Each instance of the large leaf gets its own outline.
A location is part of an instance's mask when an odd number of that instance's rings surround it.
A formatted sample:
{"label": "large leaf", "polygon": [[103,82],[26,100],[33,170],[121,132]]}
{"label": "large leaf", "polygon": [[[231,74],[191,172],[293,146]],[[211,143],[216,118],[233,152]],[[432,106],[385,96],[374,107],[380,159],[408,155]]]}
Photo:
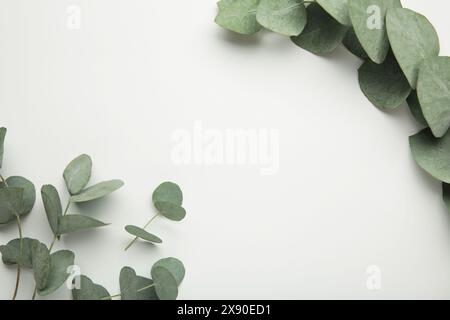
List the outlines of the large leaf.
{"label": "large leaf", "polygon": [[146,277],[137,276],[138,282],[138,300],[157,300],[159,299],[156,293],[155,286],[153,285],[154,283],[152,279],[144,278]]}
{"label": "large leaf", "polygon": [[82,154],[70,162],[64,171],[63,176],[66,183],[67,188],[70,194],[74,195],[82,191],[89,181],[91,176],[92,166],[92,161],[90,157],[86,154]]}
{"label": "large leaf", "polygon": [[0,246],[0,252],[2,255],[2,260],[4,264],[9,265],[13,265],[18,264],[23,267],[29,268],[33,268],[32,261],[31,246],[33,242],[38,240],[27,238],[22,238],[22,248],[21,245],[21,239],[16,239],[12,240],[6,245]]}
{"label": "large leaf", "polygon": [[423,60],[427,58],[437,56],[440,49],[438,36],[434,28],[428,20],[422,15],[408,9],[399,8],[388,9],[386,17],[386,27],[390,43],[396,58],[412,88],[416,89],[419,67]]}
{"label": "large leaf", "polygon": [[106,196],[110,194],[123,186],[125,184],[120,180],[111,180],[109,181],[101,182],[84,190],[80,193],[78,195],[74,195],[70,197],[70,202],[76,203],[92,201]]}
{"label": "large leaf", "polygon": [[91,279],[86,276],[82,275],[80,277],[80,288],[76,288],[72,289],[73,300],[99,300],[108,298],[110,300],[109,296],[111,295],[109,293],[103,286],[93,283]]}
{"label": "large leaf", "polygon": [[50,185],[44,185],[41,189],[41,194],[48,221],[53,232],[56,236],[58,233],[58,228],[59,218],[63,216],[63,211],[60,199],[58,192],[54,186]]}
{"label": "large leaf", "polygon": [[7,131],[7,129],[3,127],[1,127],[0,130],[0,168],[2,168],[3,161],[4,149],[4,142]]}
{"label": "large leaf", "polygon": [[385,17],[388,8],[401,8],[402,6],[399,0],[349,0],[348,5],[349,13],[354,30],[362,46],[372,61],[379,64],[384,61],[389,51],[390,46],[385,25]]}
{"label": "large leaf", "polygon": [[155,285],[155,289],[156,293],[160,300],[175,300],[178,295],[178,288],[177,281],[169,270],[163,267],[159,266],[153,266],[151,272],[152,277]]}
{"label": "large leaf", "polygon": [[348,9],[347,0],[317,0],[317,3],[326,11],[336,20],[342,25],[351,26],[350,15],[349,17]]}
{"label": "large leaf", "polygon": [[413,157],[419,166],[435,178],[443,182],[450,183],[450,133],[447,133],[443,138],[435,138],[429,128],[423,130],[409,139]]}
{"label": "large leaf", "polygon": [[428,125],[424,117],[419,100],[417,94],[415,90],[411,92],[411,93],[407,99],[407,104],[408,102],[409,109],[415,120],[420,124],[424,126],[428,127]]}
{"label": "large leaf", "polygon": [[[6,179],[6,183],[8,187],[12,187],[19,188],[23,189],[23,199],[21,212],[19,214],[21,217],[30,213],[35,203],[36,197],[36,192],[34,184],[30,181],[23,177],[19,176],[12,176]],[[4,183],[0,183],[0,188],[6,187]]]}
{"label": "large leaf", "polygon": [[434,57],[424,61],[421,66],[419,72],[417,92],[423,114],[435,137],[442,137],[448,130],[450,126],[450,57]]}
{"label": "large leaf", "polygon": [[152,195],[152,200],[154,203],[157,202],[169,202],[175,204],[173,205],[181,206],[183,201],[183,197],[182,192],[179,186],[176,184],[172,182],[164,182],[158,186],[154,191]]}
{"label": "large leaf", "polygon": [[358,39],[353,28],[350,28],[347,32],[342,42],[345,47],[354,55],[364,60],[366,60],[368,57],[367,53],[365,52]]}
{"label": "large leaf", "polygon": [[298,46],[315,54],[325,54],[333,52],[341,43],[349,28],[340,24],[317,4],[313,3],[307,7],[307,25],[300,36],[291,37],[291,40]]}
{"label": "large leaf", "polygon": [[38,241],[33,241],[31,244],[31,252],[33,271],[35,281],[37,290],[43,290],[47,285],[50,273],[51,263],[50,257],[50,253],[46,245]]}
{"label": "large leaf", "polygon": [[95,228],[106,226],[107,224],[100,221],[87,216],[76,214],[72,214],[70,215],[66,215],[59,218],[58,234],[64,234]]}
{"label": "large leaf", "polygon": [[153,243],[162,243],[161,239],[155,235],[150,233],[143,229],[139,227],[131,225],[127,225],[125,228],[126,231],[132,235],[133,235],[139,238],[147,241]]}
{"label": "large leaf", "polygon": [[19,188],[0,188],[0,224],[6,224],[16,219],[16,215],[18,215],[22,212],[23,198],[23,189]]}
{"label": "large leaf", "polygon": [[159,213],[165,217],[171,220],[176,221],[180,221],[184,219],[186,215],[186,213],[185,209],[180,206],[174,204],[169,202],[163,202],[157,201],[159,202],[155,202],[155,206]]}
{"label": "large leaf", "polygon": [[247,34],[245,35],[253,34],[261,30],[262,26],[256,21],[256,13],[259,2],[259,0],[222,0],[218,2],[219,11],[215,19],[215,22],[222,27],[229,30],[242,34]]}
{"label": "large leaf", "polygon": [[68,250],[62,250],[51,254],[50,259],[50,270],[48,278],[47,283],[44,289],[38,290],[38,294],[42,296],[48,295],[54,292],[64,284],[64,283],[71,274],[67,272],[69,267],[73,265],[75,256],[74,253]]}
{"label": "large leaf", "polygon": [[295,36],[300,34],[305,27],[307,18],[306,15],[306,10],[302,0],[261,0],[257,10],[257,15],[256,17],[259,24],[272,31],[287,36]]}
{"label": "large leaf", "polygon": [[120,273],[120,277],[119,281],[120,283],[120,287],[121,299],[124,300],[137,300],[138,298],[138,279],[136,273],[132,268],[128,267],[123,267]]}
{"label": "large leaf", "polygon": [[168,270],[174,277],[177,282],[179,286],[183,280],[185,276],[185,268],[182,262],[178,259],[173,257],[168,257],[170,258],[165,258],[158,261],[153,265],[154,269],[156,267],[162,267]]}
{"label": "large leaf", "polygon": [[393,55],[389,54],[385,61],[381,64],[377,64],[371,61],[367,61],[358,69],[359,82],[361,89],[366,97],[378,108],[386,110],[392,110],[398,107],[405,102],[411,91],[411,89],[407,80],[397,63]]}

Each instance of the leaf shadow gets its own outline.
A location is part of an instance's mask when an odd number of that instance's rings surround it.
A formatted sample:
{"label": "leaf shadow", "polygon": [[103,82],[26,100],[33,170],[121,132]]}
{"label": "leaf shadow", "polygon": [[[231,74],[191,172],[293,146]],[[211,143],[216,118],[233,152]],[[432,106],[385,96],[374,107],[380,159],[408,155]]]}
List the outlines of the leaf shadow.
{"label": "leaf shadow", "polygon": [[217,28],[216,34],[217,33],[220,40],[237,47],[242,48],[246,48],[259,46],[261,44],[264,32],[262,31],[257,33],[253,35],[244,35],[229,31],[221,28]]}

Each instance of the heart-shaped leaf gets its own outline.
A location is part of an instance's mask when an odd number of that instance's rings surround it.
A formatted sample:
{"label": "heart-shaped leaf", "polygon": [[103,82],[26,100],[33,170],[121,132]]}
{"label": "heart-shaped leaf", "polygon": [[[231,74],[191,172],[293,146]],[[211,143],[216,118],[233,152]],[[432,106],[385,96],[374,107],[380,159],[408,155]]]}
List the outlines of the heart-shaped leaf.
{"label": "heart-shaped leaf", "polygon": [[64,283],[71,274],[67,272],[69,267],[73,265],[75,256],[74,253],[68,250],[62,250],[54,253],[50,255],[50,270],[48,278],[46,285],[44,289],[38,290],[38,294],[42,296],[48,295],[54,292],[64,284]]}
{"label": "heart-shaped leaf", "polygon": [[50,253],[46,245],[36,240],[31,243],[31,252],[33,271],[37,290],[42,290],[46,287],[50,273],[51,262],[50,261]]}
{"label": "heart-shaped leaf", "polygon": [[412,153],[414,159],[421,168],[438,180],[443,182],[450,183],[450,133],[447,133],[443,138],[435,138],[429,128],[427,128],[415,135],[410,137],[409,140]]}
{"label": "heart-shaped leaf", "polygon": [[307,18],[308,20],[305,28],[299,36],[291,37],[291,40],[298,46],[315,54],[327,54],[332,52],[340,45],[348,30],[348,28],[340,24],[317,4],[313,3],[307,7]]}
{"label": "heart-shaped leaf", "polygon": [[[26,215],[30,213],[35,203],[36,197],[36,191],[33,183],[25,178],[18,176],[12,176],[6,179],[6,183],[8,187],[20,188],[23,189],[23,196],[22,209],[19,215],[22,216]],[[0,183],[0,188],[6,187],[5,183]]]}
{"label": "heart-shaped leaf", "polygon": [[151,274],[155,285],[155,289],[156,293],[160,300],[175,300],[178,295],[178,287],[177,282],[173,275],[172,275],[170,271],[163,267],[159,266],[153,266],[151,272]]}
{"label": "heart-shaped leaf", "polygon": [[146,241],[153,243],[162,243],[162,240],[158,237],[157,236],[150,233],[143,229],[136,226],[130,225],[126,225],[125,229],[128,233]]}
{"label": "heart-shaped leaf", "polygon": [[137,300],[138,298],[138,279],[135,271],[130,267],[123,267],[120,273],[120,281],[119,279],[120,285],[121,299],[124,300]]}
{"label": "heart-shaped leaf", "polygon": [[422,15],[411,10],[402,8],[396,8],[392,9],[388,9],[386,17],[386,27],[390,43],[396,58],[400,66],[413,89],[416,89],[419,67],[424,59],[436,56],[439,54],[440,49],[438,36],[434,28],[428,20]]}
{"label": "heart-shaped leaf", "polygon": [[23,189],[19,188],[0,188],[0,224],[6,224],[16,219],[16,215],[18,215],[22,212],[23,198]]}
{"label": "heart-shaped leaf", "polygon": [[368,56],[364,49],[361,45],[357,37],[353,28],[350,28],[347,32],[342,42],[345,47],[354,55],[364,60],[368,59]]}
{"label": "heart-shaped leaf", "polygon": [[306,10],[302,0],[261,0],[257,9],[257,13],[256,17],[259,24],[272,31],[287,36],[295,36],[300,34],[305,27],[307,18],[306,15]]}
{"label": "heart-shaped leaf", "polygon": [[100,227],[109,225],[98,220],[91,218],[91,217],[78,214],[72,214],[70,215],[66,215],[59,218],[58,234],[64,234]]}
{"label": "heart-shaped leaf", "polygon": [[183,197],[182,192],[179,186],[176,184],[172,182],[164,182],[157,187],[153,193],[152,198],[153,203],[158,202],[169,202],[175,204],[173,205],[181,206],[183,201]]}
{"label": "heart-shaped leaf", "polygon": [[384,61],[389,51],[390,46],[385,25],[385,17],[388,8],[401,8],[402,6],[399,0],[349,0],[348,5],[349,15],[356,34],[362,46],[372,61],[379,64]]}
{"label": "heart-shaped leaf", "polygon": [[317,3],[330,15],[341,24],[347,26],[351,26],[350,15],[349,17],[348,9],[347,0],[317,0]]}
{"label": "heart-shaped leaf", "polygon": [[422,64],[420,68],[417,88],[417,92],[423,114],[435,137],[442,137],[448,130],[450,126],[450,57],[435,57],[425,60]]}
{"label": "heart-shaped leaf", "polygon": [[28,268],[32,268],[33,267],[32,263],[31,246],[33,242],[38,240],[27,238],[22,238],[22,249],[21,246],[21,239],[16,239],[12,240],[6,245],[0,246],[0,252],[2,255],[2,259],[3,263],[7,265],[11,265],[20,264],[20,266]]}
{"label": "heart-shaped leaf", "polygon": [[414,89],[411,93],[407,99],[408,106],[411,113],[417,122],[422,125],[426,127],[428,127],[428,125],[424,117],[419,100],[417,94],[417,93]]}
{"label": "heart-shaped leaf", "polygon": [[259,0],[222,0],[217,3],[219,11],[214,21],[220,26],[231,31],[247,35],[253,34],[261,30],[262,26],[256,21],[256,13],[259,2]]}
{"label": "heart-shaped leaf", "polygon": [[110,294],[103,286],[96,284],[89,278],[87,276],[81,275],[80,278],[80,288],[76,288],[72,289],[73,300],[100,300],[104,299],[106,300],[110,300]]}
{"label": "heart-shaped leaf", "polygon": [[393,55],[389,54],[385,61],[381,64],[377,64],[371,61],[367,61],[358,69],[359,82],[361,89],[366,97],[378,108],[386,110],[392,110],[398,107],[405,102],[411,91],[411,89],[407,80],[397,63]]}
{"label": "heart-shaped leaf", "polygon": [[1,127],[0,130],[0,168],[2,168],[3,161],[4,149],[4,142],[7,131],[7,129],[3,127]]}
{"label": "heart-shaped leaf", "polygon": [[157,201],[159,202],[155,202],[155,207],[161,215],[162,215],[170,220],[176,221],[180,221],[184,219],[186,215],[186,213],[185,209],[180,206],[174,204],[169,202],[163,202]]}
{"label": "heart-shaped leaf", "polygon": [[92,166],[92,161],[90,157],[86,154],[82,154],[76,158],[71,161],[65,169],[63,175],[69,193],[73,195],[78,193],[82,191],[89,181],[91,176]]}
{"label": "heart-shaped leaf", "polygon": [[80,193],[76,195],[70,196],[70,202],[75,203],[86,202],[98,199],[107,196],[120,188],[125,184],[120,180],[111,180],[109,181],[101,182],[84,190]]}
{"label": "heart-shaped leaf", "polygon": [[157,300],[159,299],[156,293],[156,292],[153,280],[144,277],[138,276],[137,275],[138,283],[138,300]]}
{"label": "heart-shaped leaf", "polygon": [[48,221],[53,232],[56,236],[58,233],[58,228],[59,218],[63,216],[63,211],[60,198],[58,192],[54,186],[50,185],[44,185],[41,189],[41,194]]}
{"label": "heart-shaped leaf", "polygon": [[183,280],[185,276],[185,268],[182,262],[178,259],[173,257],[168,257],[170,258],[165,258],[158,261],[153,265],[154,269],[156,267],[162,267],[168,270],[173,276],[177,282],[179,286]]}

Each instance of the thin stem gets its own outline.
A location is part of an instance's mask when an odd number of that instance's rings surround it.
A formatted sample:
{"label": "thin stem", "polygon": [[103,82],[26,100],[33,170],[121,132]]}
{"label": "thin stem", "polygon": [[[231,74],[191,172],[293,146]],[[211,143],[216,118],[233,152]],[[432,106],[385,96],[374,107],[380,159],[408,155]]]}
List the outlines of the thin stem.
{"label": "thin stem", "polygon": [[[144,287],[137,290],[138,293],[146,290],[150,288],[155,286],[155,285],[153,282],[152,284]],[[102,298],[99,300],[109,300],[113,298],[119,297],[121,296],[120,292],[119,294],[112,295],[107,297]]]}
{"label": "thin stem", "polygon": [[32,300],[35,300],[37,291],[37,289],[35,286],[34,292],[32,298]]}
{"label": "thin stem", "polygon": [[64,211],[63,215],[64,217],[67,213],[71,203],[69,200],[66,206],[65,211]]}
{"label": "thin stem", "polygon": [[[16,214],[16,217],[19,234],[20,243],[19,246],[19,257],[22,257],[23,251],[23,238],[22,227],[20,218],[18,214]],[[18,261],[17,264],[17,274],[15,287],[13,295],[12,300],[15,300],[17,296],[20,280],[21,272],[20,261]],[[2,180],[4,181],[3,178],[2,176]],[[5,184],[6,186],[6,181]]]}
{"label": "thin stem", "polygon": [[[156,217],[160,214],[158,213],[156,214],[147,222],[143,228],[144,229],[146,229],[155,218],[156,220]],[[138,239],[138,237],[135,237],[127,246],[124,250],[127,251]]]}
{"label": "thin stem", "polygon": [[55,234],[51,244],[49,248],[49,249],[50,254],[52,250],[56,241],[58,236]]}

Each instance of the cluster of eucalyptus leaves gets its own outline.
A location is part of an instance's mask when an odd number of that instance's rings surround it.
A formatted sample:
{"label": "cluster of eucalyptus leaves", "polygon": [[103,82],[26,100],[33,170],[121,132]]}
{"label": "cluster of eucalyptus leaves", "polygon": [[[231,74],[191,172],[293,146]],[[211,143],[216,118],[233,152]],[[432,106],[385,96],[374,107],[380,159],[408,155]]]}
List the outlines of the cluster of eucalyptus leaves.
{"label": "cluster of eucalyptus leaves", "polygon": [[282,35],[289,36],[294,44],[316,55],[327,55],[343,44],[351,53],[364,60],[358,71],[360,87],[364,94],[373,105],[384,111],[392,111],[407,103],[413,116],[423,129],[409,139],[413,157],[421,168],[443,183],[443,195],[446,205],[450,209],[450,105],[450,57],[440,57],[439,39],[435,29],[426,17],[414,11],[404,8],[399,0],[317,0],[313,1],[291,0],[222,0],[218,2],[219,11],[215,21],[219,26],[234,32],[246,35],[254,34],[264,28]]}
{"label": "cluster of eucalyptus leaves", "polygon": [[[65,234],[107,226],[108,224],[83,214],[69,214],[70,207],[75,204],[94,201],[105,197],[122,187],[124,183],[120,180],[110,180],[88,186],[92,170],[92,159],[87,155],[83,154],[71,161],[64,170],[63,177],[69,194],[67,203],[64,210],[58,191],[52,184],[44,185],[41,189],[41,195],[48,222],[53,235],[53,240],[49,246],[36,239],[23,237],[22,219],[31,212],[36,201],[36,189],[32,182],[20,176],[12,176],[5,179],[0,174],[0,228],[15,221],[18,228],[19,238],[11,240],[5,245],[0,246],[3,263],[8,266],[15,266],[17,270],[16,283],[12,299],[16,299],[19,287],[22,269],[32,269],[35,282],[35,289],[30,295],[34,300],[36,295],[46,296],[56,291],[68,280],[70,268],[75,264],[75,253],[69,250],[52,251],[56,242]],[[156,300],[177,299],[178,288],[185,275],[185,268],[180,260],[170,257],[158,261],[152,266],[149,278],[138,276],[131,267],[124,267],[120,273],[120,294],[110,295],[105,288],[95,283],[85,275],[81,275],[78,279],[74,279],[73,300],[108,300],[119,297],[123,300]],[[157,213],[144,228],[128,226],[124,229],[136,237],[127,248],[139,238],[152,243],[162,243],[161,239],[145,230],[149,223],[159,215],[175,221],[183,220],[187,212],[181,207],[183,198],[181,189],[173,182],[164,182],[155,189],[152,198]],[[3,162],[4,143],[7,130],[0,127],[0,170]]]}

